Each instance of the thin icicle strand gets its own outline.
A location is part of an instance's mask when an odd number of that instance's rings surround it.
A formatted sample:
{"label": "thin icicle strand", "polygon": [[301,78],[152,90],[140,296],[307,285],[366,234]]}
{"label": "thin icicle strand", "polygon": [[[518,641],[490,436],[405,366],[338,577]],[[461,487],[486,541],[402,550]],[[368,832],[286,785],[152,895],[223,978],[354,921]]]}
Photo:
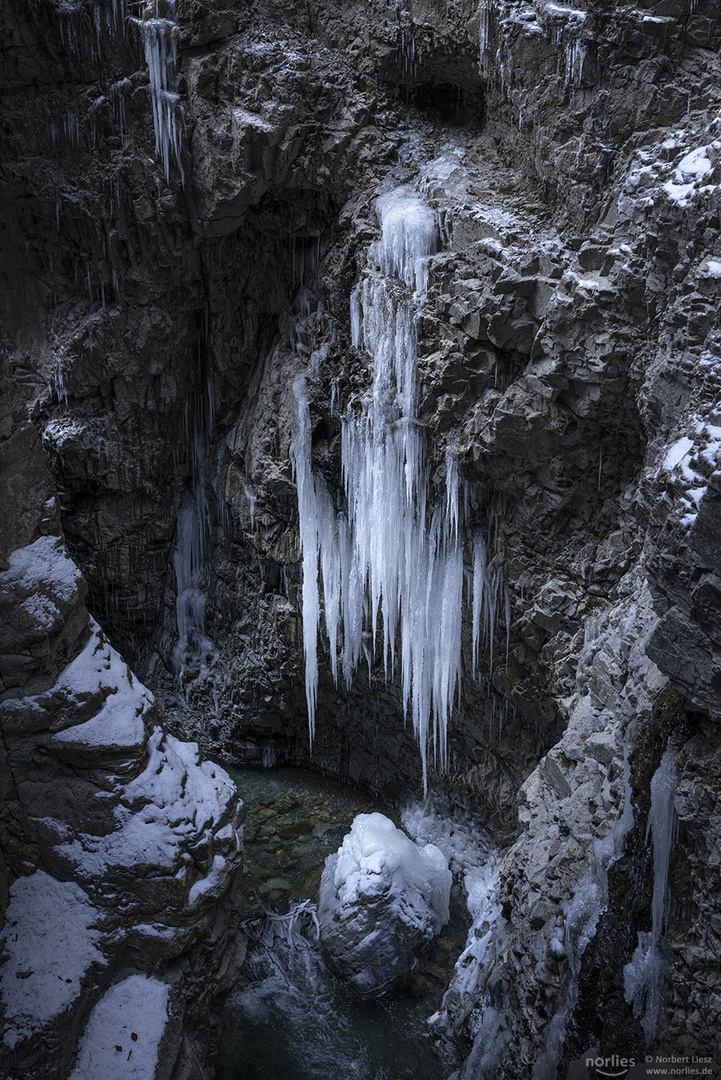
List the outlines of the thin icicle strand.
{"label": "thin icicle strand", "polygon": [[479,67],[482,68],[484,59],[488,45],[490,26],[490,17],[489,0],[480,0],[478,12],[479,16]]}
{"label": "thin icicle strand", "polygon": [[170,1],[165,5],[169,17],[153,17],[143,20],[135,20],[140,29],[143,41],[145,56],[148,67],[156,146],[156,151],[162,163],[166,181],[169,182],[170,175],[171,155],[177,165],[183,182],[184,176],[181,155],[183,117],[178,90],[176,39],[177,27],[173,20],[174,3]]}
{"label": "thin icicle strand", "polygon": [[486,581],[486,548],[482,536],[476,536],[473,546],[473,575],[472,598],[472,656],[473,674],[475,678],[478,664],[481,636],[481,625],[484,597],[484,589]]}
{"label": "thin icicle strand", "polygon": [[311,469],[311,432],[305,381],[304,376],[298,376],[294,383],[295,409],[291,455],[297,488],[303,572],[303,588],[302,613],[305,665],[305,685],[311,747],[313,742],[318,681],[317,640],[320,601],[318,587],[318,533],[316,515],[315,485]]}
{"label": "thin icicle strand", "polygon": [[503,577],[500,569],[490,569],[488,565],[488,552],[487,545],[482,536],[476,534],[473,545],[472,616],[472,652],[473,674],[476,675],[481,644],[489,649],[489,671],[493,670],[495,637],[500,601],[503,600],[505,624],[505,655],[507,664],[510,647],[511,606],[508,591],[503,582]]}

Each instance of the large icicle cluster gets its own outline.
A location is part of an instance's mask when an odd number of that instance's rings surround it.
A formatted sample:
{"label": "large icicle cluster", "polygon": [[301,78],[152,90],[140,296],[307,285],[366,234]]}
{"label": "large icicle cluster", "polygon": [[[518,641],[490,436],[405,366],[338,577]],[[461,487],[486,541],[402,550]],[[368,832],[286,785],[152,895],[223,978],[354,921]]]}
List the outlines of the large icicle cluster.
{"label": "large icicle cluster", "polygon": [[166,15],[161,15],[157,0],[146,11],[142,20],[136,20],[142,35],[146,61],[149,69],[150,89],[156,144],[156,153],[160,156],[167,183],[170,176],[171,153],[184,180],[184,172],[181,159],[181,151],[183,118],[179,100],[176,52],[175,0],[165,0],[163,7]]}
{"label": "large icicle cluster", "polygon": [[[398,647],[404,708],[410,714],[420,744],[425,786],[429,743],[436,759],[445,760],[447,722],[461,687],[461,625],[464,573],[458,467],[451,454],[446,457],[445,498],[435,509],[427,505],[429,478],[424,436],[417,419],[417,324],[427,285],[428,260],[439,242],[435,213],[404,186],[376,200],[382,236],[369,250],[368,269],[351,296],[351,325],[354,345],[372,359],[374,379],[359,411],[347,410],[342,422],[342,472],[348,511],[337,515],[325,480],[311,470],[311,433],[305,375],[295,381],[296,413],[291,451],[297,482],[303,563],[303,614],[307,701],[312,741],[318,682],[317,637],[320,614],[319,563],[333,677],[337,680],[339,665],[348,684],[362,655],[369,661],[380,636],[387,678],[395,673]],[[482,620],[487,630],[494,620],[499,581],[487,575],[485,548],[478,547],[474,572],[474,642],[477,648]]]}

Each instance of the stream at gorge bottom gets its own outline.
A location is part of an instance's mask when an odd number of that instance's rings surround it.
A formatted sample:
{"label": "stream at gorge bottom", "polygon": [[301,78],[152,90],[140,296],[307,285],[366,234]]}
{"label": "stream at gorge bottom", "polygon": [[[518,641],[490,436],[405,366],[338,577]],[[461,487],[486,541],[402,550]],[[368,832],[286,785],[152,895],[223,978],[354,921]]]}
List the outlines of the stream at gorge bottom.
{"label": "stream at gorge bottom", "polygon": [[453,1069],[434,1053],[427,1021],[439,1006],[457,958],[463,949],[471,921],[463,888],[456,880],[452,888],[450,920],[423,959],[409,986],[369,1003],[359,1003],[324,965],[313,920],[303,901],[315,901],[325,858],[337,850],[356,815],[379,810],[401,825],[399,809],[379,805],[361,792],[297,768],[255,769],[226,766],[246,805],[244,887],[246,902],[244,927],[249,938],[248,953],[238,984],[223,1009],[216,1067],[216,1080],[439,1080]]}

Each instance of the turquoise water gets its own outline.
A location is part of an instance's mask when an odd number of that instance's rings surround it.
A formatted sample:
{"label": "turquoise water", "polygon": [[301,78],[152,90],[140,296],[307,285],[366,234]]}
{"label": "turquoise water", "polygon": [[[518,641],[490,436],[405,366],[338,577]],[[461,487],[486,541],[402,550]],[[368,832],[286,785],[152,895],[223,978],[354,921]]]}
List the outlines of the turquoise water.
{"label": "turquoise water", "polygon": [[349,788],[298,769],[251,770],[227,767],[246,803],[245,865],[248,929],[262,938],[251,942],[241,981],[223,1010],[216,1080],[440,1080],[452,1070],[435,1055],[427,1031],[426,1019],[436,1010],[455,960],[464,943],[469,921],[460,893],[454,888],[451,923],[445,928],[409,989],[366,1004],[355,1001],[323,964],[311,917],[299,916],[289,942],[285,938],[289,921],[270,924],[257,918],[264,909],[281,916],[303,899],[314,899],[326,855],[336,851],[356,814],[378,810],[399,821],[398,813]]}

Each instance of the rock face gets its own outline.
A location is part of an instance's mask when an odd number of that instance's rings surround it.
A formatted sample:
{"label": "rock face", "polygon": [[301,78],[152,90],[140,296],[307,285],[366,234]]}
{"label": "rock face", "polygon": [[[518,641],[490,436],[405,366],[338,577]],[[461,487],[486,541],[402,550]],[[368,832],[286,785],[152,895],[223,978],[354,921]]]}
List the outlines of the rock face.
{"label": "rock face", "polygon": [[85,608],[86,583],[65,549],[53,482],[38,437],[16,398],[4,365],[0,439],[1,481],[7,510],[0,527],[0,602],[3,614],[0,704],[2,734],[0,844],[2,856],[3,965],[0,974],[1,1060],[9,1076],[88,1078],[112,1074],[119,1044],[144,1076],[196,1076],[193,1055],[202,1059],[207,1009],[242,960],[244,939],[238,934],[242,807],[230,779],[218,766],[199,762],[197,748],[164,733],[153,697],[131,672]]}
{"label": "rock face", "polygon": [[445,858],[435,844],[417,845],[380,813],[358,815],[338,852],[327,858],[318,896],[318,917],[323,955],[330,968],[344,980],[355,996],[362,1000],[375,998],[408,981],[417,966],[418,959],[448,920],[452,876]]}
{"label": "rock face", "polygon": [[[669,743],[677,755],[676,811],[681,825],[669,868],[670,916],[663,943],[669,968],[654,1049],[718,1054],[718,1001],[719,610],[720,295],[719,15],[711,0],[587,0],[576,9],[535,0],[358,5],[176,0],[126,19],[123,4],[6,1],[2,8],[4,75],[4,351],[52,461],[69,550],[88,583],[91,615],[134,661],[181,731],[242,760],[306,762],[393,797],[419,784],[418,755],[402,718],[401,691],[367,641],[368,673],[335,686],[321,636],[316,740],[309,755],[304,702],[297,492],[290,462],[295,377],[307,379],[314,467],[342,512],[341,422],[372,384],[368,357],[353,344],[349,299],[379,235],[375,198],[405,184],[436,213],[440,236],[419,327],[419,421],[430,471],[429,507],[443,503],[446,453],[457,462],[467,497],[466,531],[484,537],[503,601],[474,666],[472,630],[466,617],[461,698],[449,732],[449,759],[431,779],[474,800],[479,815],[506,844],[495,938],[473,977],[451,988],[439,1024],[468,1076],[551,1076],[590,1048],[638,1057],[647,1033],[626,999],[622,970],[651,926],[654,888],[645,838],[653,778]],[[57,680],[89,640],[80,579],[61,545],[52,485],[43,470],[26,471],[16,500],[37,510],[10,517],[3,576],[15,627],[2,644],[5,693],[32,699],[44,749],[26,762],[28,783],[90,760],[87,743],[68,732],[106,707],[101,681],[71,725],[61,703],[79,692]],[[183,757],[172,740],[152,742],[153,706],[94,628],[96,651],[138,710],[120,745],[97,745],[103,761],[134,760],[140,777],[145,753]],[[67,891],[91,959],[100,948],[82,896]],[[19,421],[5,451],[20,471],[35,429]],[[33,861],[49,878],[90,891],[68,871]],[[146,57],[164,43],[167,64],[149,83]],[[104,875],[108,847],[79,839]],[[61,836],[53,848],[69,867],[74,843]],[[152,118],[163,78],[172,104]],[[65,820],[53,802],[38,816]],[[75,824],[88,834],[84,799]]]}

